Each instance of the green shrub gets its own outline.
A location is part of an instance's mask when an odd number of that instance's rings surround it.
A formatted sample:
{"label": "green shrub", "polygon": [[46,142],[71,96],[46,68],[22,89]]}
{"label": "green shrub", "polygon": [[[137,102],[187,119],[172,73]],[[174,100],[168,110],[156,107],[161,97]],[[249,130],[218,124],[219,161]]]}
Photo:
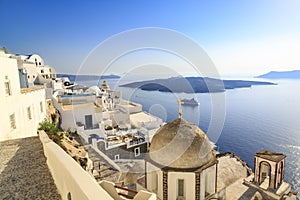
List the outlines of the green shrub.
{"label": "green shrub", "polygon": [[136,129],[137,127],[135,125],[131,124],[131,129]]}
{"label": "green shrub", "polygon": [[58,128],[56,124],[54,123],[52,123],[48,121],[45,121],[41,123],[40,122],[38,130],[43,130],[47,133],[48,137],[56,143],[60,145],[61,147],[61,141],[63,137],[63,133],[60,133],[62,130]]}
{"label": "green shrub", "polygon": [[48,121],[45,121],[41,123],[40,122],[38,130],[43,130],[48,134],[58,134],[59,131],[61,131],[57,126],[55,123],[52,123]]}

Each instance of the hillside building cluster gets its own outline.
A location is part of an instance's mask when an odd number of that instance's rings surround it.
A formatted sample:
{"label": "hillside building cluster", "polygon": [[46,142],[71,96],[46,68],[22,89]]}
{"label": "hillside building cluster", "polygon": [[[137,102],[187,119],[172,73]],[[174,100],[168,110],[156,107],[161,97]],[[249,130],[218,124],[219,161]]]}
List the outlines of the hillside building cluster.
{"label": "hillside building cluster", "polygon": [[[254,174],[244,162],[232,154],[222,156],[214,150],[206,134],[198,127],[183,119],[181,104],[179,104],[179,117],[175,120],[165,124],[161,119],[143,111],[142,105],[122,99],[121,91],[113,91],[105,80],[100,86],[84,87],[71,82],[66,78],[57,78],[55,70],[51,67],[46,65],[41,57],[36,54],[26,56],[8,53],[6,48],[0,48],[0,63],[1,67],[0,78],[0,105],[2,112],[0,119],[0,146],[11,145],[15,141],[22,142],[23,138],[39,137],[47,161],[46,165],[51,173],[58,192],[62,199],[102,199],[171,200],[237,199],[296,199],[296,194],[291,189],[291,185],[284,181],[285,161],[285,155],[265,150],[256,153],[254,157]],[[82,143],[93,149],[101,157],[113,166],[117,166],[119,162],[136,161],[143,163],[138,173],[131,177],[130,189],[125,185],[120,185],[104,180],[96,181],[91,174],[85,171],[57,145],[50,141],[46,134],[41,133],[37,135],[38,124],[58,113],[60,117],[59,121],[61,128],[66,131],[75,132],[82,139]],[[13,164],[7,160],[0,164],[0,181],[5,168]],[[135,172],[131,171],[126,176],[127,178]],[[125,190],[127,194],[121,194],[120,190]],[[15,158],[12,153],[11,159]]]}

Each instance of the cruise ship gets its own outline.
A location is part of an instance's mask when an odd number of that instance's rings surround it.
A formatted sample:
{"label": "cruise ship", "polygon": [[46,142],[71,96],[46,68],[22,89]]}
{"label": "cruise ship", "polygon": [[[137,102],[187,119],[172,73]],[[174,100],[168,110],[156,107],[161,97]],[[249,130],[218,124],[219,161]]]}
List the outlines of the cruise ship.
{"label": "cruise ship", "polygon": [[191,99],[182,99],[183,105],[192,106],[198,106],[199,104],[199,102],[193,98]]}

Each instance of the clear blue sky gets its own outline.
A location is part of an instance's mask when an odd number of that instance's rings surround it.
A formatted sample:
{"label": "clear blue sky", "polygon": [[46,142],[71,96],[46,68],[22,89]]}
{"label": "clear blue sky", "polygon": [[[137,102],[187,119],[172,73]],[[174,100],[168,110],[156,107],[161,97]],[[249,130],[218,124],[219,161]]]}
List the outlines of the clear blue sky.
{"label": "clear blue sky", "polygon": [[192,1],[160,0],[109,0],[103,1],[61,0],[30,1],[14,0],[0,0],[0,11],[1,15],[0,26],[0,45],[8,48],[10,52],[24,54],[38,53],[43,57],[46,63],[54,67],[59,72],[67,72],[76,73],[77,68],[92,49],[106,38],[125,30],[144,27],[160,27],[172,29],[183,33],[199,43],[211,57],[222,74],[253,74],[273,70],[286,70],[300,68],[300,0],[213,0],[202,1],[198,0]]}

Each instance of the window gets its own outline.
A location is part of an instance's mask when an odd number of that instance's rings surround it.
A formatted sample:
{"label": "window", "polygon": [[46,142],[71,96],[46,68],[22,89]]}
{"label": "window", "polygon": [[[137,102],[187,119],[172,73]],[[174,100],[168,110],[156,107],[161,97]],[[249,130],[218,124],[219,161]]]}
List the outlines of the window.
{"label": "window", "polygon": [[9,118],[10,118],[10,123],[11,129],[16,129],[16,123],[15,118],[15,114],[11,114]]}
{"label": "window", "polygon": [[42,68],[41,73],[44,73],[44,70]]}
{"label": "window", "polygon": [[138,147],[134,149],[135,157],[136,157],[140,155],[140,147]]}
{"label": "window", "polygon": [[40,112],[43,112],[43,104],[44,103],[40,102]]}
{"label": "window", "polygon": [[32,118],[31,114],[31,110],[30,105],[28,108],[27,106],[27,111],[28,119],[31,120]]}
{"label": "window", "polygon": [[28,80],[30,77],[30,75],[28,75]]}
{"label": "window", "polygon": [[115,155],[114,158],[115,160],[119,160],[120,158],[119,154]]}
{"label": "window", "polygon": [[178,196],[183,197],[184,195],[184,179],[178,179]]}
{"label": "window", "polygon": [[11,94],[11,90],[10,81],[6,80],[4,84],[5,84],[5,93],[10,96]]}

